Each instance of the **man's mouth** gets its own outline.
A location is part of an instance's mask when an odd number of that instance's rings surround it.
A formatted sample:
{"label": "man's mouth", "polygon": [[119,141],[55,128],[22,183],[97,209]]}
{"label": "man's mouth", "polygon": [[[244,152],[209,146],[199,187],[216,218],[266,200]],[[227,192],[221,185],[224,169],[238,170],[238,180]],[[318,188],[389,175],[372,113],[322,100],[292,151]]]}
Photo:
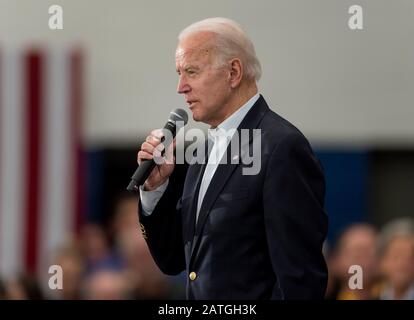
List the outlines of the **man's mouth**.
{"label": "man's mouth", "polygon": [[194,107],[194,105],[199,101],[191,100],[189,101],[187,101],[187,103],[190,109]]}

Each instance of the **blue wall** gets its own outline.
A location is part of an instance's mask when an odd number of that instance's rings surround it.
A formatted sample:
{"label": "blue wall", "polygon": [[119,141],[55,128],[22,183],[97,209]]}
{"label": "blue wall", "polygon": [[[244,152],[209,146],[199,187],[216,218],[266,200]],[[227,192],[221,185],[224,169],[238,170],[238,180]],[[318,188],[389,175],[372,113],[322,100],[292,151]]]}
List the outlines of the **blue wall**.
{"label": "blue wall", "polygon": [[369,161],[367,151],[344,151],[324,150],[316,152],[324,168],[326,180],[326,208],[329,218],[329,228],[328,239],[331,243],[345,227],[352,223],[356,222],[367,221],[368,215],[368,169]]}

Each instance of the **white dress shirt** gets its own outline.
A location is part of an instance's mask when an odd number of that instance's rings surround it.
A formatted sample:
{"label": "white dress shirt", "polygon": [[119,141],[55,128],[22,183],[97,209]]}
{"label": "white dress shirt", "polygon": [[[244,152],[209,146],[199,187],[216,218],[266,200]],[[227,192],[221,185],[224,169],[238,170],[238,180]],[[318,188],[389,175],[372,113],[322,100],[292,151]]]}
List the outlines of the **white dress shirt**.
{"label": "white dress shirt", "polygon": [[[209,185],[220,162],[224,155],[234,133],[248,112],[260,97],[259,93],[257,93],[240,108],[215,128],[208,130],[208,138],[214,143],[210,153],[202,179],[199,192],[196,217],[197,220],[200,208]],[[140,196],[142,209],[144,215],[150,215],[166,189],[169,181],[168,180],[162,185],[152,191],[144,191],[142,185],[140,188]]]}

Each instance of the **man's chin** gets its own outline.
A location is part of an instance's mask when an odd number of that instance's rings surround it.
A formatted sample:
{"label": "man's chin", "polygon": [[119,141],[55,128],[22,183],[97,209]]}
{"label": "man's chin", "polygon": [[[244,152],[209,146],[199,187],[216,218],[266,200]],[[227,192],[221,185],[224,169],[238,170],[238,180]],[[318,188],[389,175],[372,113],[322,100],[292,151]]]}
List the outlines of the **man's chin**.
{"label": "man's chin", "polygon": [[193,120],[196,122],[200,122],[201,120],[197,117],[193,116]]}
{"label": "man's chin", "polygon": [[202,121],[202,117],[198,114],[196,112],[192,111],[192,117],[194,121],[198,122]]}

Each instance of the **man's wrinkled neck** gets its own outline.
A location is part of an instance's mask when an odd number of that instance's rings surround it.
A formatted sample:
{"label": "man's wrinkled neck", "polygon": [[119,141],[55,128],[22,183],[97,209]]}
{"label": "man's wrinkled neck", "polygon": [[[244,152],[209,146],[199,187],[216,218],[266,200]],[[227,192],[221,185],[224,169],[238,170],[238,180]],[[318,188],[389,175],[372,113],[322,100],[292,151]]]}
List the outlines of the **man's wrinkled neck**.
{"label": "man's wrinkled neck", "polygon": [[218,120],[211,124],[209,123],[211,130],[216,128],[249,101],[252,97],[258,93],[258,88],[256,82],[254,82],[247,85],[241,85],[238,89],[233,95],[233,97],[226,108],[227,109],[222,118]]}

